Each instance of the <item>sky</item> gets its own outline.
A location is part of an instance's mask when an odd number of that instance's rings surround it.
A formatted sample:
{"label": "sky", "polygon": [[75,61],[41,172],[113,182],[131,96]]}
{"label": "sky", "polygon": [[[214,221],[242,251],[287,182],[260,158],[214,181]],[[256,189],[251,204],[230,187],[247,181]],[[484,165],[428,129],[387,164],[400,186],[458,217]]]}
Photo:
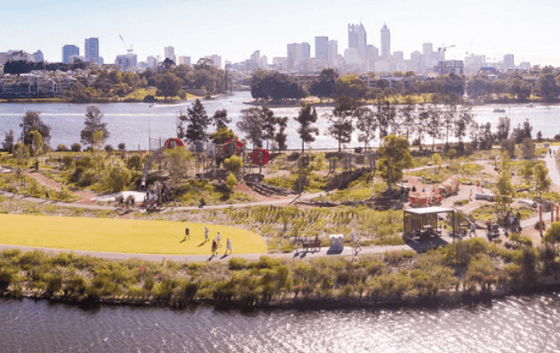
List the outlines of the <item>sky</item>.
{"label": "sky", "polygon": [[380,48],[380,30],[385,23],[391,31],[391,51],[403,51],[406,60],[414,50],[422,51],[422,43],[431,42],[436,51],[438,47],[456,45],[447,50],[446,58],[463,60],[466,53],[486,56],[487,62],[500,61],[505,54],[514,54],[516,66],[522,61],[529,61],[533,65],[551,65],[560,67],[560,46],[554,41],[560,32],[560,22],[556,19],[560,11],[560,1],[538,0],[533,2],[517,0],[473,0],[460,2],[433,0],[302,0],[262,1],[234,0],[100,0],[78,1],[55,0],[45,1],[28,0],[23,2],[13,1],[1,5],[0,38],[0,52],[11,50],[24,50],[31,53],[42,50],[46,61],[62,62],[62,47],[68,43],[80,47],[80,55],[84,54],[84,38],[99,37],[101,55],[106,63],[114,63],[117,55],[127,53],[119,34],[123,37],[127,45],[132,46],[140,61],[145,61],[148,56],[164,56],[164,46],[174,46],[176,56],[190,56],[193,63],[202,57],[216,54],[233,63],[245,60],[256,50],[267,57],[270,64],[273,57],[287,57],[287,43],[310,42],[312,58],[315,50],[314,36],[328,36],[330,40],[338,40],[339,55],[348,47],[348,24],[363,24],[367,33],[367,43]]}

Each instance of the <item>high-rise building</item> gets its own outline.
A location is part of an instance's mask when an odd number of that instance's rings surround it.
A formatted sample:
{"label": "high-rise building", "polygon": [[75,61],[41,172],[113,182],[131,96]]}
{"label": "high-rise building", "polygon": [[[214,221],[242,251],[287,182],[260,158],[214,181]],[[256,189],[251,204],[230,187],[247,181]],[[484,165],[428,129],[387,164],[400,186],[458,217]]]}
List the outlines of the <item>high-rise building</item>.
{"label": "high-rise building", "polygon": [[373,45],[368,45],[367,48],[367,59],[368,65],[367,70],[369,71],[373,71],[375,67],[375,61],[376,63],[379,59],[379,49]]}
{"label": "high-rise building", "polygon": [[510,70],[515,69],[514,59],[514,55],[512,54],[506,54],[505,56],[504,54],[503,60],[504,70],[506,71]]}
{"label": "high-rise building", "polygon": [[292,43],[287,45],[287,51],[288,63],[289,67],[293,67],[304,63],[308,59],[310,58],[310,47],[309,43],[304,42],[302,43]]}
{"label": "high-rise building", "polygon": [[67,63],[72,63],[73,61],[73,57],[78,57],[79,55],[79,47],[74,45],[64,45],[62,49],[62,62],[66,64]]}
{"label": "high-rise building", "polygon": [[367,35],[364,26],[360,22],[360,25],[348,24],[348,43],[349,41],[348,48],[356,48],[360,57],[365,58],[367,54],[366,50],[367,44]]}
{"label": "high-rise building", "polygon": [[211,60],[212,60],[214,68],[221,69],[221,56],[217,55],[211,55],[205,57]]}
{"label": "high-rise building", "polygon": [[191,64],[191,57],[189,56],[179,56],[178,59],[178,64],[181,65],[185,65],[190,66]]}
{"label": "high-rise building", "polygon": [[85,38],[84,51],[84,57],[87,62],[98,63],[98,64],[101,62],[99,54],[99,39],[97,38],[87,38],[86,40]]}
{"label": "high-rise building", "polygon": [[393,53],[394,61],[395,59],[398,63],[399,62],[404,60],[404,53],[401,51],[396,51]]}
{"label": "high-rise building", "polygon": [[381,30],[381,57],[386,58],[390,57],[391,55],[390,42],[390,31],[386,25],[385,23]]}
{"label": "high-rise building", "polygon": [[431,56],[433,52],[433,44],[428,42],[427,43],[423,43],[423,54],[427,56]]}
{"label": "high-rise building", "polygon": [[165,59],[169,59],[173,61],[175,63],[177,63],[176,55],[174,53],[174,47],[170,46],[166,47],[164,47],[164,55]]}
{"label": "high-rise building", "polygon": [[122,55],[117,55],[115,62],[115,63],[119,68],[119,70],[124,71],[126,71],[134,69],[137,67],[137,55],[130,52],[129,53]]}
{"label": "high-rise building", "polygon": [[260,52],[261,51],[257,50],[251,54],[250,59],[251,60],[257,62],[260,60]]}
{"label": "high-rise building", "polygon": [[338,65],[338,45],[336,40],[330,40],[328,44],[328,59],[327,61],[329,66],[333,67],[337,67]]}
{"label": "high-rise building", "polygon": [[328,60],[329,42],[328,37],[324,36],[318,36],[316,37],[315,38],[315,58],[319,60],[329,61]]}

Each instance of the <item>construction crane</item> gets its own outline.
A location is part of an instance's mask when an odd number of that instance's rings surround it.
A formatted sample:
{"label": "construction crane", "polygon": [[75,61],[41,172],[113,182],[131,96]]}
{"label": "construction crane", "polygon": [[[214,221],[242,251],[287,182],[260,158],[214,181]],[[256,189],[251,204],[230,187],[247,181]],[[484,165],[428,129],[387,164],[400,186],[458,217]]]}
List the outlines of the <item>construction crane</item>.
{"label": "construction crane", "polygon": [[131,44],[130,48],[129,48],[121,35],[119,33],[119,36],[125,46],[125,49],[126,47],[128,53],[132,53],[133,51],[133,47]]}
{"label": "construction crane", "polygon": [[445,44],[443,44],[441,45],[443,46],[438,48],[438,52],[442,52],[441,51],[445,52],[446,50],[446,49],[455,47],[455,45],[445,46]]}

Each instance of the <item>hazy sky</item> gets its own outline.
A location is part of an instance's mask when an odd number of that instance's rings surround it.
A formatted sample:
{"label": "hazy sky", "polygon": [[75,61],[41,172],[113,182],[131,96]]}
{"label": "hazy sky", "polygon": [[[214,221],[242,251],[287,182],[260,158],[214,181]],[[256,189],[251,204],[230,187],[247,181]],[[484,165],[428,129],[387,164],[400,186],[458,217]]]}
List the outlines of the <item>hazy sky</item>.
{"label": "hazy sky", "polygon": [[326,36],[337,41],[340,55],[348,46],[347,27],[349,23],[363,23],[366,30],[368,43],[380,47],[380,30],[385,22],[391,32],[391,51],[403,51],[406,60],[414,50],[422,51],[422,42],[432,42],[435,50],[443,44],[457,46],[447,51],[447,59],[464,59],[466,52],[486,55],[488,61],[501,60],[504,54],[511,53],[515,55],[515,65],[525,60],[535,64],[560,66],[560,46],[556,41],[556,35],[560,34],[560,2],[545,0],[531,2],[518,0],[499,1],[493,0],[473,0],[460,2],[433,0],[428,1],[412,0],[324,0],[320,1],[284,0],[275,1],[189,0],[101,0],[45,1],[28,0],[23,2],[15,1],[1,5],[0,38],[0,53],[12,49],[22,49],[28,52],[42,51],[47,61],[54,62],[61,61],[61,47],[67,44],[78,45],[83,56],[85,38],[98,37],[100,42],[100,53],[106,63],[114,63],[116,55],[127,53],[119,34],[133,47],[139,61],[145,61],[148,55],[163,56],[165,46],[174,46],[176,55],[190,56],[193,63],[203,56],[217,54],[233,62],[245,61],[255,49],[267,56],[270,64],[274,56],[286,56],[286,44],[296,42],[309,42],[314,57],[314,36]]}

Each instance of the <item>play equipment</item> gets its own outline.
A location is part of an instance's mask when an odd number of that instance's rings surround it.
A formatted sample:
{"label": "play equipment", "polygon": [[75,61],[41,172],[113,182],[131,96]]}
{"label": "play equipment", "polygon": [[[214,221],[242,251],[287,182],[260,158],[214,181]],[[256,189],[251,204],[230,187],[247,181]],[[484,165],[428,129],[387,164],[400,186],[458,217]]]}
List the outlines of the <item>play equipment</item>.
{"label": "play equipment", "polygon": [[184,147],[183,141],[177,138],[168,138],[165,142],[162,147],[157,148],[154,153],[150,155],[144,166],[140,186],[140,190],[144,190],[146,186],[146,182],[152,162],[161,156],[161,155],[165,149],[172,149],[176,147]]}
{"label": "play equipment", "polygon": [[445,178],[443,182],[436,188],[437,192],[443,196],[444,197],[448,197],[458,192],[460,185],[459,179],[455,176],[452,176]]}

